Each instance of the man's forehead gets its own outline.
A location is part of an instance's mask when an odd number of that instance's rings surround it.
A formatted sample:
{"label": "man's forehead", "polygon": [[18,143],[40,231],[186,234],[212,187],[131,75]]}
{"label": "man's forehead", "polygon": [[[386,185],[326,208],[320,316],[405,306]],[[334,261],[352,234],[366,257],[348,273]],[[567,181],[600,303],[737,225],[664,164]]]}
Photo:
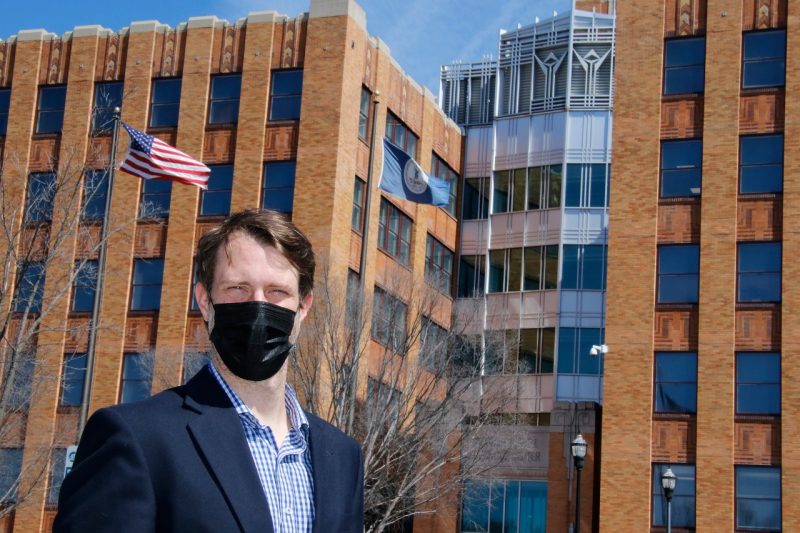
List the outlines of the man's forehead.
{"label": "man's forehead", "polygon": [[[270,266],[280,270],[290,271],[294,278],[299,278],[298,271],[281,250],[269,243],[264,242],[245,232],[238,231],[231,234],[217,251],[215,262],[217,267],[215,271],[215,278],[223,271],[219,267],[223,265],[229,268],[242,268],[256,265],[260,262],[266,261],[265,266]],[[262,249],[263,255],[259,253],[258,249]],[[264,258],[264,254],[269,257]]]}

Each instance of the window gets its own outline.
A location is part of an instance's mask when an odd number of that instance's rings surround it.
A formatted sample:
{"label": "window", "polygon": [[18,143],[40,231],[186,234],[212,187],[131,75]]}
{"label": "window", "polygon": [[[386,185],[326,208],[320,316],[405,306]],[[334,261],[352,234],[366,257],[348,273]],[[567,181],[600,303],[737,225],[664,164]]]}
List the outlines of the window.
{"label": "window", "polygon": [[527,205],[528,210],[555,208],[561,206],[562,165],[547,165],[549,166],[535,167],[528,168]]}
{"label": "window", "polygon": [[603,371],[602,365],[603,361],[602,357],[591,356],[590,351],[592,346],[603,344],[604,332],[603,328],[578,328],[560,327],[558,338],[558,374],[572,374],[601,375]]}
{"label": "window", "polygon": [[654,410],[658,413],[696,413],[697,395],[697,354],[693,352],[655,352],[655,393]]}
{"label": "window", "polygon": [[407,305],[379,287],[375,287],[373,299],[372,338],[401,355],[405,353]]}
{"label": "window", "polygon": [[21,473],[22,459],[23,452],[22,448],[0,448],[0,505],[16,502],[20,473]]}
{"label": "window", "polygon": [[409,266],[410,258],[410,243],[412,222],[410,218],[404,214],[399,209],[384,198],[382,198],[381,202],[379,218],[378,239],[378,247],[396,259],[405,266]]}
{"label": "window", "polygon": [[178,126],[180,99],[182,82],[181,78],[153,79],[150,109],[150,121],[149,126],[152,128],[163,128],[174,127]]}
{"label": "window", "polygon": [[433,152],[431,167],[432,171],[432,175],[448,182],[450,187],[449,194],[449,202],[446,209],[451,215],[455,216],[456,212],[456,203],[459,175],[453,170],[440,158]]}
{"label": "window", "polygon": [[28,178],[26,197],[25,220],[26,223],[50,222],[52,219],[53,205],[56,189],[56,176],[52,173],[31,173]]}
{"label": "window", "polygon": [[143,219],[167,218],[169,214],[170,209],[172,182],[166,180],[148,179],[143,181],[141,191],[139,216]]}
{"label": "window", "polygon": [[262,207],[265,209],[270,209],[284,213],[292,214],[293,206],[293,202],[296,166],[296,161],[282,161],[280,162],[269,162],[264,164],[264,181],[262,201]]}
{"label": "window", "polygon": [[552,373],[555,353],[555,328],[525,328],[521,329],[504,330],[502,338],[496,339],[488,338],[485,344],[485,363],[484,370],[486,374],[506,374],[511,375],[541,373]]}
{"label": "window", "polygon": [[781,467],[769,466],[751,466],[735,465],[736,517],[736,530],[781,531]]}
{"label": "window", "polygon": [[785,85],[785,76],[786,34],[785,30],[773,30],[771,31],[757,31],[744,33],[743,42],[742,88],[776,87]]}
{"label": "window", "polygon": [[103,132],[109,132],[113,129],[114,123],[114,107],[122,107],[123,87],[123,82],[104,82],[95,84],[94,105],[92,120],[92,131],[96,133]]}
{"label": "window", "polygon": [[359,111],[359,122],[358,135],[361,140],[367,142],[369,133],[368,129],[370,112],[371,96],[370,90],[362,86]]}
{"label": "window", "polygon": [[17,277],[17,286],[14,307],[15,312],[40,313],[42,301],[44,291],[45,277],[44,262],[22,262],[18,268]]}
{"label": "window", "polygon": [[428,234],[426,242],[426,252],[425,275],[428,282],[443,292],[450,293],[452,278],[453,252],[432,236]]}
{"label": "window", "polygon": [[473,533],[493,531],[545,533],[547,505],[547,481],[492,480],[466,480],[463,489],[460,533]]}
{"label": "window", "polygon": [[558,245],[543,246],[494,250],[489,251],[489,292],[511,292],[535,290],[547,290],[557,288],[558,262]]}
{"label": "window", "polygon": [[460,257],[459,269],[458,292],[458,297],[466,298],[470,298],[482,296],[485,291],[485,256],[481,255],[469,255]]}
{"label": "window", "polygon": [[781,376],[780,353],[768,352],[738,352],[736,356],[736,414],[778,415],[781,413]]}
{"label": "window", "polygon": [[159,309],[160,305],[164,260],[162,259],[140,259],[134,259],[133,283],[131,293],[131,305],[130,309],[134,311],[155,310]]}
{"label": "window", "polygon": [[11,89],[0,89],[0,136],[5,136],[7,132],[7,127],[9,110],[10,106],[10,97]]}
{"label": "window", "polygon": [[420,361],[423,366],[437,372],[443,371],[447,360],[447,341],[448,339],[447,330],[443,328],[427,317],[423,316],[421,321],[420,344]]}
{"label": "window", "polygon": [[779,302],[781,298],[781,242],[776,242],[738,243],[737,294],[737,302]]}
{"label": "window", "polygon": [[286,70],[284,71],[273,71],[271,79],[270,108],[270,120],[296,120],[300,118],[303,77],[303,70]]}
{"label": "window", "polygon": [[606,264],[606,247],[602,245],[563,245],[563,258],[561,288],[577,290],[605,290]]}
{"label": "window", "polygon": [[662,304],[667,303],[698,303],[699,271],[699,246],[695,244],[687,244],[685,245],[663,245],[658,247],[658,275],[657,302]]}
{"label": "window", "polygon": [[365,205],[366,183],[356,176],[354,182],[353,207],[352,206],[351,225],[352,229],[360,234],[364,233],[365,215],[364,207]]}
{"label": "window", "polygon": [[489,190],[490,182],[489,178],[484,177],[482,178],[465,178],[464,183],[464,190],[462,204],[462,220],[488,219],[490,191]]}
{"label": "window", "polygon": [[54,448],[51,453],[50,481],[47,502],[50,505],[58,505],[59,492],[65,475],[65,470],[66,448]]}
{"label": "window", "polygon": [[120,401],[120,403],[127,403],[145,399],[150,396],[151,380],[151,369],[149,363],[149,357],[144,354],[136,353],[124,353]]}
{"label": "window", "polygon": [[392,113],[388,111],[386,122],[386,131],[385,135],[388,140],[402,149],[413,158],[416,158],[416,146],[418,138],[414,133]]}
{"label": "window", "polygon": [[740,139],[740,177],[739,188],[741,194],[758,193],[778,193],[782,191],[783,171],[783,153],[784,143],[783,134],[767,135],[743,136]]}
{"label": "window", "polygon": [[652,479],[652,522],[654,526],[665,526],[667,522],[667,503],[661,483],[661,475],[670,467],[678,479],[671,503],[671,519],[673,527],[684,528],[695,528],[695,465],[685,464],[654,464]]}
{"label": "window", "polygon": [[86,354],[82,353],[78,354],[70,354],[64,357],[62,384],[60,402],[61,406],[77,406],[81,404],[86,368]]}
{"label": "window", "polygon": [[18,351],[13,357],[13,364],[6,368],[11,373],[7,376],[10,381],[10,389],[5,390],[4,405],[5,413],[26,411],[32,395],[36,361],[34,352]]}
{"label": "window", "polygon": [[702,159],[702,139],[666,141],[661,142],[661,198],[699,196],[701,191]]}
{"label": "window", "polygon": [[66,94],[66,86],[49,86],[47,87],[40,87],[36,123],[36,134],[60,133],[62,129]]}
{"label": "window", "polygon": [[705,37],[697,37],[695,38],[684,38],[665,40],[664,79],[664,95],[704,92]]}
{"label": "window", "polygon": [[75,262],[76,274],[73,284],[72,312],[86,312],[91,313],[93,310],[98,277],[98,260],[87,260]]}
{"label": "window", "polygon": [[607,177],[607,165],[603,162],[593,164],[567,164],[565,207],[607,207],[606,187]]}
{"label": "window", "polygon": [[108,191],[108,171],[105,169],[88,170],[84,176],[81,218],[86,221],[91,220],[103,220],[105,215]]}
{"label": "window", "polygon": [[365,303],[362,290],[360,274],[348,268],[348,273],[346,291],[345,318],[345,324],[348,329],[352,331],[362,326],[365,312]]}
{"label": "window", "polygon": [[234,124],[238,121],[239,103],[241,88],[241,74],[230,74],[228,75],[220,75],[212,77],[209,116],[208,123],[212,125],[215,124]]}
{"label": "window", "polygon": [[209,165],[211,173],[209,177],[208,188],[201,192],[200,205],[200,216],[228,215],[230,211],[233,170],[233,165],[228,165]]}

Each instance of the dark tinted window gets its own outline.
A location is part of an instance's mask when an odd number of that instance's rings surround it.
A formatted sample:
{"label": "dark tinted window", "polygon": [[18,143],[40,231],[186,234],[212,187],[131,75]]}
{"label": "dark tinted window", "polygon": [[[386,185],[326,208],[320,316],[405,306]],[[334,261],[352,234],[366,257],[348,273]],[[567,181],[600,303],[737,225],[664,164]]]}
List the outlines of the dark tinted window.
{"label": "dark tinted window", "polygon": [[604,332],[603,328],[579,328],[559,327],[559,345],[558,372],[565,374],[582,374],[597,375],[602,373],[603,358],[591,355],[590,350],[593,345],[603,344]]}
{"label": "dark tinted window", "polygon": [[19,477],[21,472],[23,452],[22,448],[0,448],[0,504],[7,504],[16,501],[18,490]]}
{"label": "dark tinted window", "polygon": [[464,189],[462,205],[462,220],[484,219],[488,218],[490,193],[489,188],[489,178],[466,178],[464,181]]}
{"label": "dark tinted window", "polygon": [[686,352],[656,352],[655,357],[655,393],[654,410],[658,413],[695,413],[697,401],[697,354]]}
{"label": "dark tinted window", "polygon": [[745,136],[740,138],[740,192],[744,194],[751,193],[776,193],[782,191],[783,171],[783,153],[784,143],[783,134],[767,135]]}
{"label": "dark tinted window", "polygon": [[736,414],[753,414],[778,415],[781,411],[781,404],[780,385],[781,381],[780,368],[780,354],[769,352],[738,352],[736,356]]}
{"label": "dark tinted window", "polygon": [[661,197],[684,197],[700,195],[701,189],[702,154],[702,140],[697,139],[693,140],[665,141],[661,143]]}
{"label": "dark tinted window", "polygon": [[200,215],[204,216],[219,215],[228,215],[230,211],[233,170],[233,165],[209,165],[211,172],[209,179],[207,190],[201,191],[201,200]]}
{"label": "dark tinted window", "polygon": [[77,271],[73,286],[72,311],[77,312],[92,312],[94,306],[94,302],[98,276],[98,260],[76,261],[76,267]]}
{"label": "dark tinted window", "polygon": [[398,208],[382,197],[380,206],[378,236],[378,247],[396,259],[402,264],[408,266],[410,259],[410,245],[412,221]]}
{"label": "dark tinted window", "polygon": [[736,512],[736,530],[781,531],[782,527],[781,516],[781,468],[776,466],[753,466],[735,465]]}
{"label": "dark tinted window", "polygon": [[140,218],[164,218],[168,217],[170,209],[172,182],[165,180],[148,179],[143,181],[141,190],[140,207],[139,214]]}
{"label": "dark tinted window", "polygon": [[460,258],[459,268],[458,297],[476,297],[484,294],[485,286],[485,256],[481,255],[462,255]]}
{"label": "dark tinted window", "polygon": [[11,89],[0,89],[0,136],[5,136],[7,132],[7,126],[8,116],[10,105],[10,97]]}
{"label": "dark tinted window", "polygon": [[52,173],[33,173],[29,175],[26,194],[26,198],[25,221],[29,223],[36,222],[48,222],[52,220],[53,202],[56,190],[56,176]]}
{"label": "dark tinted window", "polygon": [[695,474],[695,464],[653,464],[652,485],[653,498],[652,511],[652,523],[656,526],[665,526],[667,522],[667,503],[661,484],[661,476],[669,467],[677,477],[677,481],[671,504],[671,523],[673,527],[690,528],[695,528],[695,501],[696,497]]}
{"label": "dark tinted window", "polygon": [[402,149],[414,159],[416,156],[416,147],[418,139],[416,135],[401,121],[393,114],[389,112],[386,119],[386,130],[385,134],[386,138],[394,144]]}
{"label": "dark tinted window", "polygon": [[699,267],[699,246],[694,244],[686,245],[670,245],[660,246],[658,250],[658,288],[657,303],[697,303],[698,299]]}
{"label": "dark tinted window", "polygon": [[440,290],[449,294],[451,285],[452,278],[453,252],[438,240],[428,234],[426,242],[426,251],[425,274],[426,278],[429,282]]}
{"label": "dark tinted window", "polygon": [[772,30],[770,31],[759,31],[745,33],[743,37],[743,56],[742,87],[751,88],[781,86],[785,85],[785,77],[786,63],[785,59],[786,49],[786,30]]}
{"label": "dark tinted window", "polygon": [[120,403],[126,403],[145,399],[150,396],[151,378],[151,369],[147,362],[149,358],[142,354],[134,353],[129,353],[124,355]]}
{"label": "dark tinted window", "polygon": [[178,125],[181,88],[182,83],[180,78],[172,78],[170,79],[159,79],[153,81],[151,98],[150,113],[150,127],[154,128],[163,127],[175,127]]}
{"label": "dark tinted window", "polygon": [[605,246],[599,245],[563,245],[562,277],[561,289],[605,290],[605,273],[606,269]]}
{"label": "dark tinted window", "polygon": [[354,181],[354,186],[353,205],[351,217],[351,228],[361,234],[364,228],[364,219],[365,215],[364,211],[365,201],[366,185],[360,178],[356,177]]}
{"label": "dark tinted window", "polygon": [[66,86],[57,86],[55,87],[41,87],[39,90],[39,97],[37,113],[36,134],[55,133],[61,133],[63,122],[63,117],[65,106],[66,90]]}
{"label": "dark tinted window", "polygon": [[100,132],[111,131],[113,128],[113,115],[114,107],[122,107],[123,86],[123,82],[106,82],[95,84],[94,107],[92,121],[93,132]]}
{"label": "dark tinted window", "polygon": [[45,278],[44,263],[40,262],[27,262],[19,265],[17,275],[17,285],[14,303],[14,310],[17,312],[23,312],[38,313],[41,309],[42,299],[44,290]]}
{"label": "dark tinted window", "polygon": [[296,165],[296,161],[282,161],[278,162],[269,162],[264,164],[264,182],[262,200],[262,207],[266,209],[270,209],[285,213],[291,213],[293,209],[293,203]]}
{"label": "dark tinted window", "polygon": [[226,75],[216,76],[212,78],[211,91],[211,99],[209,113],[209,124],[233,124],[238,121],[239,103],[241,88],[241,75],[235,74],[233,75]]}
{"label": "dark tinted window", "polygon": [[300,113],[302,90],[303,74],[303,70],[291,70],[289,71],[273,71],[271,79],[270,106],[270,120],[295,120],[300,118]]}
{"label": "dark tinted window", "polygon": [[738,243],[738,302],[777,302],[781,300],[781,242],[759,242],[757,243]]}
{"label": "dark tinted window", "polygon": [[131,310],[135,311],[142,310],[157,310],[160,306],[164,260],[162,259],[134,259],[134,267],[131,300]]}
{"label": "dark tinted window", "polygon": [[60,404],[66,406],[75,406],[80,405],[83,391],[84,379],[86,368],[86,353],[67,355],[64,360],[62,386]]}
{"label": "dark tinted window", "polygon": [[686,38],[667,40],[665,44],[664,79],[664,94],[699,93],[704,92],[705,37]]}
{"label": "dark tinted window", "polygon": [[85,173],[82,203],[82,218],[85,220],[101,220],[105,218],[105,214],[108,191],[108,171],[104,169],[90,170]]}

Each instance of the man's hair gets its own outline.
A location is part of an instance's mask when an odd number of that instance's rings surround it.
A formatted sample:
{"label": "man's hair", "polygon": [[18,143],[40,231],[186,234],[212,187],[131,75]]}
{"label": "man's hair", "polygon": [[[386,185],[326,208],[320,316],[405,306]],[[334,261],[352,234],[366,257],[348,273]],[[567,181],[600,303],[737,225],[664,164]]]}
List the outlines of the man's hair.
{"label": "man's hair", "polygon": [[219,226],[205,233],[199,241],[196,256],[197,279],[210,293],[212,286],[215,272],[217,253],[221,246],[227,247],[230,237],[235,233],[240,232],[250,236],[262,244],[273,246],[294,266],[299,275],[299,295],[302,300],[312,291],[315,267],[315,259],[312,246],[308,239],[284,214],[269,210],[250,209],[229,215]]}

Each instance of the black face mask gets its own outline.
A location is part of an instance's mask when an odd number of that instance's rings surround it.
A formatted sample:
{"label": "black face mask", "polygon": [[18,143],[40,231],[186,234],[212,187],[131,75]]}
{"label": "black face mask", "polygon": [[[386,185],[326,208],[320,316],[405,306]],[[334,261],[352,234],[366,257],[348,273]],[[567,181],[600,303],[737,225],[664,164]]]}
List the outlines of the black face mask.
{"label": "black face mask", "polygon": [[296,313],[289,309],[261,301],[251,301],[238,303],[213,304],[214,314],[214,323],[210,338],[225,365],[235,376],[252,381],[259,381],[271,378],[280,370],[294,345],[290,340]]}

